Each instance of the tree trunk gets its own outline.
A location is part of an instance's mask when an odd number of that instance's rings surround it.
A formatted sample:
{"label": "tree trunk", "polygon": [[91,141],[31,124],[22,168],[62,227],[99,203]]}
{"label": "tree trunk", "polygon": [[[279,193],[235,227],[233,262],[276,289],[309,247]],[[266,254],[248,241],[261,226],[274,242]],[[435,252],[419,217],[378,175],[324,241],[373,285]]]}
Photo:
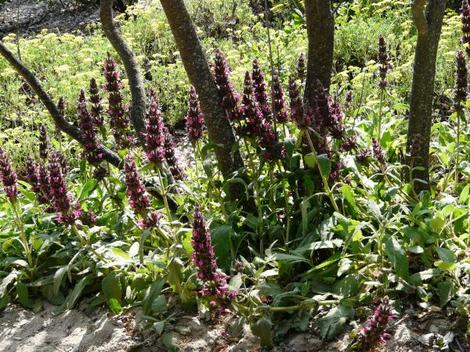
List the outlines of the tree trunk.
{"label": "tree trunk", "polygon": [[414,182],[414,188],[417,193],[423,190],[429,189],[429,155],[432,121],[434,87],[437,52],[446,5],[446,0],[415,0],[413,4],[413,14],[418,33],[417,45],[415,51],[415,56],[413,78],[410,103],[410,114],[407,139],[407,162],[411,169],[411,178],[421,180]]}
{"label": "tree trunk", "polygon": [[307,27],[308,41],[308,57],[306,83],[304,96],[304,100],[307,107],[311,105],[310,103],[315,95],[315,84],[316,80],[320,81],[325,89],[329,92],[333,63],[334,39],[334,16],[331,9],[331,0],[305,0],[305,14]]}
{"label": "tree trunk", "polygon": [[131,121],[141,141],[143,137],[142,133],[145,131],[146,101],[145,87],[136,58],[132,50],[115,26],[112,7],[115,0],[100,0],[100,17],[103,31],[123,62],[129,83],[132,99],[131,116]]}
{"label": "tree trunk", "polygon": [[[0,55],[2,55],[17,72],[29,85],[44,105],[52,117],[56,125],[60,130],[68,135],[82,144],[81,134],[79,129],[68,122],[62,115],[57,107],[52,101],[50,97],[44,89],[39,81],[33,73],[21,63],[5,45],[0,40]],[[104,150],[106,160],[115,166],[120,166],[121,160],[118,155],[106,148]]]}
{"label": "tree trunk", "polygon": [[182,59],[182,61],[190,81],[198,93],[208,132],[210,142],[217,145],[215,152],[219,168],[225,179],[230,178],[234,172],[243,167],[243,161],[240,153],[235,147],[236,142],[233,131],[222,106],[222,102],[220,97],[206,58],[189,14],[186,8],[183,0],[161,0],[162,5],[170,26]]}

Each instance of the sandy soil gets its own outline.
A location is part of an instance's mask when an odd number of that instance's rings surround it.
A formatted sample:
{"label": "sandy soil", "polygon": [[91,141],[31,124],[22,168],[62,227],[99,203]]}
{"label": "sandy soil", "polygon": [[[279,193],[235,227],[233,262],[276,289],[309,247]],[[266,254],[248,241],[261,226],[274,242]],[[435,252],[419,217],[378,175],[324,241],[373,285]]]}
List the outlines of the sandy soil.
{"label": "sandy soil", "polygon": [[[88,314],[81,310],[73,310],[60,315],[53,315],[53,306],[46,305],[43,311],[36,313],[12,305],[0,314],[0,352],[78,352],[93,351],[100,352],[139,351],[154,352],[167,351],[202,352],[232,352],[261,351],[257,340],[251,332],[248,326],[244,326],[240,337],[231,337],[226,333],[228,325],[233,321],[231,317],[227,317],[216,325],[208,325],[195,316],[180,316],[176,319],[167,322],[162,335],[157,334],[152,328],[143,328],[143,324],[139,323],[139,312],[131,312],[115,317],[110,316],[103,308]],[[393,330],[394,334],[392,339],[382,350],[391,352],[417,352],[438,351],[436,344],[437,339],[449,334],[450,321],[445,319],[440,313],[432,312],[427,314],[412,317],[406,315],[396,322]],[[315,334],[313,327],[310,332],[293,334],[288,336],[274,348],[272,352],[345,352],[349,341],[349,336],[346,332],[335,341],[327,343],[322,342]],[[464,344],[462,335],[454,334],[452,338],[450,351],[469,352],[470,346]]]}

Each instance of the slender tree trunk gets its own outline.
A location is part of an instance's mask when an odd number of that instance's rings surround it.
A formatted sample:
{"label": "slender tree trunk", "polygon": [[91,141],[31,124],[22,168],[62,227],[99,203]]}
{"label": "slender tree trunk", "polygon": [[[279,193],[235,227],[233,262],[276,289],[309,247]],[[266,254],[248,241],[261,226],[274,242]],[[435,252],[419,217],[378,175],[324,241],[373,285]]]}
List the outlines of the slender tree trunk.
{"label": "slender tree trunk", "polygon": [[414,182],[414,188],[417,193],[422,190],[429,189],[429,156],[432,120],[434,88],[436,65],[436,59],[438,47],[446,5],[446,0],[415,0],[412,6],[415,23],[418,33],[417,45],[415,51],[415,56],[413,78],[410,103],[410,115],[407,139],[407,162],[411,169],[411,177],[415,180],[422,180]]}
{"label": "slender tree trunk", "polygon": [[191,19],[183,0],[161,0],[162,5],[170,26],[181,56],[186,71],[191,83],[195,88],[199,96],[201,106],[207,127],[210,141],[218,147],[215,150],[217,160],[219,168],[226,179],[230,178],[232,174],[243,166],[243,161],[240,153],[235,147],[236,143],[233,131],[222,106],[222,102],[202,47]]}
{"label": "slender tree trunk", "polygon": [[[0,41],[0,56],[1,54],[17,72],[29,85],[44,105],[52,117],[57,127],[58,128],[65,133],[82,144],[81,134],[79,129],[68,122],[62,115],[59,110],[45,90],[43,88],[41,84],[34,74],[17,59],[9,49]],[[106,160],[115,166],[120,166],[121,160],[118,155],[106,148],[104,150]]]}
{"label": "slender tree trunk", "polygon": [[306,81],[304,100],[307,107],[311,105],[310,103],[314,97],[315,93],[315,84],[316,80],[320,80],[324,88],[328,91],[330,86],[333,63],[334,39],[334,17],[331,7],[331,0],[305,0],[305,14],[307,27],[308,41],[308,57]]}
{"label": "slender tree trunk", "polygon": [[128,79],[132,98],[131,119],[133,125],[140,139],[142,140],[145,127],[146,105],[146,100],[145,87],[135,55],[130,47],[116,28],[113,17],[113,7],[114,0],[100,0],[100,17],[103,31],[110,42],[119,55],[123,62]]}

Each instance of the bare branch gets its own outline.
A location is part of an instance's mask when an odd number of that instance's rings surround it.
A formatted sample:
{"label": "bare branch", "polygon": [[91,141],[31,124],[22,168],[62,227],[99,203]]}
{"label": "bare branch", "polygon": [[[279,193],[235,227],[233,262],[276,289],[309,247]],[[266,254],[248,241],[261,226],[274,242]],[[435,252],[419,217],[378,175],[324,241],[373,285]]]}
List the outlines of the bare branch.
{"label": "bare branch", "polygon": [[140,138],[142,141],[142,134],[145,128],[146,102],[146,97],[144,84],[136,58],[134,53],[115,26],[112,7],[115,0],[100,0],[100,17],[103,31],[123,62],[128,79],[132,97],[131,118],[132,123]]}
{"label": "bare branch", "polygon": [[[29,85],[44,105],[52,117],[57,127],[72,138],[82,144],[82,140],[80,130],[68,122],[62,115],[57,107],[44,89],[35,75],[17,59],[9,49],[0,40],[0,55],[4,57],[17,72]],[[118,167],[121,163],[121,160],[118,155],[108,149],[104,149],[105,159],[113,165]]]}

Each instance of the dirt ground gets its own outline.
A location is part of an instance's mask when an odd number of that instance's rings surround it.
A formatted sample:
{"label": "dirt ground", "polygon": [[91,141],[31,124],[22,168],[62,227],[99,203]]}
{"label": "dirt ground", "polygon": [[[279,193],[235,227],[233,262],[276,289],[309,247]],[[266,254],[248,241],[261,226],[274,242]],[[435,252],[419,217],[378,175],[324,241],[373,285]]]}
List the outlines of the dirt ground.
{"label": "dirt ground", "polygon": [[[46,305],[43,311],[35,313],[11,304],[4,312],[0,313],[0,352],[77,352],[94,351],[98,352],[141,351],[157,352],[164,351],[205,352],[230,352],[261,351],[256,338],[245,325],[239,337],[231,337],[226,333],[228,325],[233,317],[229,317],[215,325],[206,324],[196,316],[181,315],[177,318],[166,322],[162,335],[142,323],[138,311],[132,311],[122,315],[113,317],[104,309],[87,313],[83,310],[78,309],[54,316],[54,306]],[[470,346],[464,344],[463,336],[449,332],[450,321],[446,320],[440,312],[431,312],[414,316],[406,315],[397,320],[393,329],[393,338],[382,351],[401,352],[419,352],[444,350],[438,348],[438,340],[445,338],[450,340],[451,351],[469,352]],[[313,327],[310,332],[293,334],[287,337],[272,350],[276,352],[337,352],[346,351],[349,340],[349,334],[345,333],[334,342],[324,343],[316,336]]]}

